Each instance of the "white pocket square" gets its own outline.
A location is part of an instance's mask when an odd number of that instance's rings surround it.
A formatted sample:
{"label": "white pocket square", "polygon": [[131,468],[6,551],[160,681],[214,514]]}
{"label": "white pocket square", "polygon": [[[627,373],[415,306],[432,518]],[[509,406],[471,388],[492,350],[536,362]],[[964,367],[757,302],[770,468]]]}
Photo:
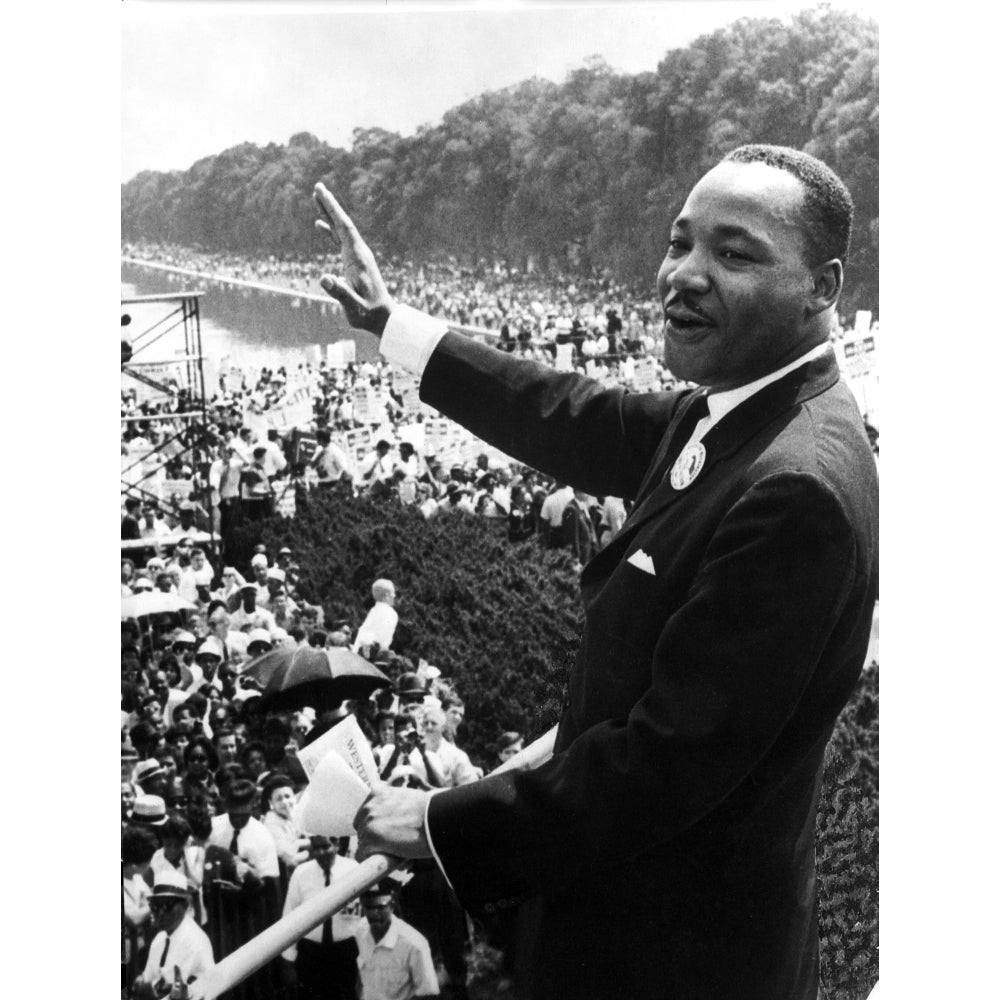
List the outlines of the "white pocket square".
{"label": "white pocket square", "polygon": [[652,558],[646,553],[643,550],[639,549],[628,558],[627,562],[646,573],[655,576],[655,570]]}

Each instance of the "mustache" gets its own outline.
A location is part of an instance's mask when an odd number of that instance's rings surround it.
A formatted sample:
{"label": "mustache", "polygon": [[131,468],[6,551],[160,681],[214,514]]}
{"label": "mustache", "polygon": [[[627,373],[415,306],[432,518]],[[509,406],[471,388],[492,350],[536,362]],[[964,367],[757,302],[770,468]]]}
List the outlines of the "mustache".
{"label": "mustache", "polygon": [[673,293],[664,302],[663,308],[665,312],[673,308],[678,307],[699,317],[709,322],[712,321],[711,317],[690,300],[681,293]]}

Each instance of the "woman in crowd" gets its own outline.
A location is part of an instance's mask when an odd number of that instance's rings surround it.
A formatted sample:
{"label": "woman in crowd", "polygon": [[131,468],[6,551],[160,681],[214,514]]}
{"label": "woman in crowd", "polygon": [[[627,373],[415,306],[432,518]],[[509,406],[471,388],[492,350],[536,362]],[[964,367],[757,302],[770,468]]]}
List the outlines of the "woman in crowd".
{"label": "woman in crowd", "polygon": [[189,798],[201,795],[214,804],[218,802],[219,791],[213,778],[213,773],[218,767],[218,758],[212,743],[202,734],[191,739],[184,751],[184,761],[185,769],[184,780],[185,790]]}
{"label": "woman in crowd", "polygon": [[262,820],[265,827],[274,838],[280,863],[289,871],[309,858],[309,839],[299,830],[292,817],[295,798],[293,783],[290,777],[276,772],[264,780],[261,792],[261,801],[268,808]]}

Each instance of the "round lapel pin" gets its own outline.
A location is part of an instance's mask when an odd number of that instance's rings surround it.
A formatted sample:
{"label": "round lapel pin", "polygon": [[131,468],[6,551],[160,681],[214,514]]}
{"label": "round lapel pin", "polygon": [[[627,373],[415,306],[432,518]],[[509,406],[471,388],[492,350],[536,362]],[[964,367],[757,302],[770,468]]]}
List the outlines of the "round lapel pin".
{"label": "round lapel pin", "polygon": [[682,490],[689,486],[698,476],[704,465],[706,457],[706,449],[700,441],[686,446],[676,460],[671,470],[670,477],[671,486],[676,490]]}

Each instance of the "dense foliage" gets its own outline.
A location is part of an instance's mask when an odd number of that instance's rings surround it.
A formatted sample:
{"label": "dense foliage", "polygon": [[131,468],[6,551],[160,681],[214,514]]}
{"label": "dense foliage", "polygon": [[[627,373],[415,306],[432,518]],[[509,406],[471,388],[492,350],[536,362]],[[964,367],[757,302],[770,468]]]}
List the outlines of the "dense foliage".
{"label": "dense foliage", "polygon": [[[429,521],[393,500],[379,503],[364,498],[335,500],[328,495],[314,495],[300,505],[297,519],[265,521],[261,533],[241,532],[242,555],[233,553],[239,566],[247,564],[253,544],[262,539],[272,551],[287,543],[302,568],[304,596],[322,605],[329,617],[349,617],[356,626],[370,605],[369,588],[375,578],[386,575],[398,585],[400,622],[394,647],[415,661],[423,656],[453,679],[468,708],[462,743],[480,764],[494,766],[489,746],[502,730],[514,728],[534,738],[556,721],[569,668],[577,648],[582,613],[575,573],[566,554],[542,549],[533,541],[510,545],[501,526],[477,517],[456,516]],[[817,861],[820,884],[821,969],[824,1000],[857,1000],[867,996],[878,975],[878,784],[878,665],[866,671],[839,721],[828,749],[817,822]]]}
{"label": "dense foliage", "polygon": [[666,54],[654,73],[618,74],[594,56],[559,85],[538,78],[479,96],[445,113],[441,122],[406,137],[377,128],[355,130],[351,150],[333,148],[307,132],[293,136],[286,146],[243,144],[197,162],[186,171],[141,173],[122,187],[122,236],[249,253],[313,253],[325,248],[313,233],[312,185],[322,178],[339,195],[373,245],[415,258],[454,253],[469,263],[502,258],[522,266],[531,258],[542,267],[603,272],[648,291],[664,249],[665,233],[692,183],[727,151],[747,142],[777,143],[805,149],[834,166],[850,188],[858,209],[844,312],[878,307],[878,39],[874,22],[823,7],[796,15],[787,25],[775,19],[744,19]]}

